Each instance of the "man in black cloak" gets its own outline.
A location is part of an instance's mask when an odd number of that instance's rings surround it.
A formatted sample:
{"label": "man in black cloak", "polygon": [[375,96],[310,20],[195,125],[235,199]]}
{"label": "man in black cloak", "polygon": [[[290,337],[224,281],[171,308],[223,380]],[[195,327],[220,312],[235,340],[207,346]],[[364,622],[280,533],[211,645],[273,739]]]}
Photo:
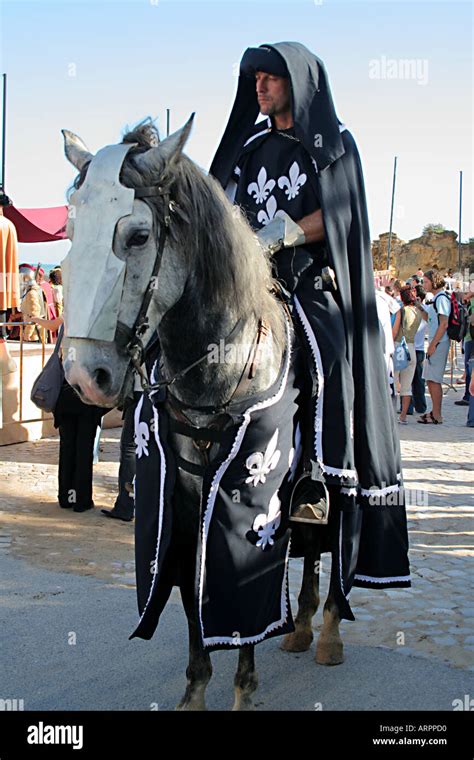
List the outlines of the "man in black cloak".
{"label": "man in black cloak", "polygon": [[[293,516],[305,522],[325,521],[329,509],[330,546],[333,556],[332,584],[341,618],[354,619],[346,597],[353,585],[376,588],[410,586],[408,547],[398,436],[387,387],[385,366],[376,308],[369,229],[363,177],[359,155],[353,137],[336,116],[325,68],[321,60],[300,43],[284,42],[247,49],[241,61],[238,88],[232,111],[210,170],[232,201],[240,205],[265,248],[271,252],[276,276],[291,295],[294,318],[307,350],[311,388],[308,394],[309,413],[300,415],[304,457],[304,473],[295,492]],[[256,122],[259,113],[268,118]]]}

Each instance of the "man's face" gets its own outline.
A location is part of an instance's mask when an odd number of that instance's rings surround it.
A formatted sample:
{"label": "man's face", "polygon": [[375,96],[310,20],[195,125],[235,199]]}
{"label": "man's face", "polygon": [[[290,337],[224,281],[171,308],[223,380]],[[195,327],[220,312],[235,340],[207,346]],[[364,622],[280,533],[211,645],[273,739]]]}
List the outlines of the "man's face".
{"label": "man's face", "polygon": [[270,116],[278,115],[290,111],[290,87],[289,78],[272,75],[261,71],[257,71],[255,76],[256,80],[256,88],[257,98],[260,110],[263,115]]}
{"label": "man's face", "polygon": [[423,287],[426,292],[432,292],[432,283],[431,281],[428,277],[424,276],[423,279]]}

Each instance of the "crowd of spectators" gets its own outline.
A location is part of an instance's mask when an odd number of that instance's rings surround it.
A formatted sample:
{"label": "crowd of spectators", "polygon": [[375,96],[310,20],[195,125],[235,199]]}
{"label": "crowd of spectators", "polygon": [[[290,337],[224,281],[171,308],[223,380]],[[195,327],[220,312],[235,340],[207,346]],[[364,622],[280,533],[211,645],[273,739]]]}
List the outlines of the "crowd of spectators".
{"label": "crowd of spectators", "polygon": [[[462,343],[465,370],[463,398],[454,403],[469,408],[467,425],[474,428],[474,291],[459,291],[451,270],[443,274],[434,269],[426,272],[419,270],[406,281],[392,278],[387,286],[376,285],[376,302],[387,372],[387,378],[400,425],[408,425],[408,417],[418,414],[418,424],[443,424],[442,409],[443,395],[442,388],[451,342],[447,333],[453,297],[465,304],[466,323]],[[3,214],[3,209],[10,200],[0,191],[0,324],[0,338],[34,343],[43,340],[41,328],[49,341],[61,340],[63,319],[63,295],[61,266],[52,267],[47,278],[43,266],[24,263],[19,265],[15,227]],[[83,403],[72,387],[64,380],[54,412],[54,422],[60,437],[58,479],[58,503],[61,508],[84,512],[93,507],[92,482],[94,454],[105,409]],[[107,516],[130,522],[133,518],[133,482],[135,470],[134,411],[140,395],[136,387],[132,397],[124,401],[120,456],[118,494],[113,510],[101,510]],[[431,400],[431,410],[427,409],[426,388]]]}
{"label": "crowd of spectators", "polygon": [[[419,413],[418,424],[443,424],[442,410],[444,377],[453,343],[448,336],[448,327],[454,299],[458,302],[463,323],[461,333],[461,350],[464,355],[465,373],[461,383],[465,385],[463,398],[455,402],[456,405],[469,407],[467,426],[474,427],[474,399],[471,382],[474,353],[474,291],[468,287],[464,290],[458,287],[459,283],[449,269],[444,275],[436,269],[425,272],[420,270],[406,281],[394,278],[384,287],[379,285],[376,289],[376,302],[391,394],[399,414],[398,418],[400,425],[408,425],[408,416]],[[427,410],[426,389],[431,401],[431,409]]]}

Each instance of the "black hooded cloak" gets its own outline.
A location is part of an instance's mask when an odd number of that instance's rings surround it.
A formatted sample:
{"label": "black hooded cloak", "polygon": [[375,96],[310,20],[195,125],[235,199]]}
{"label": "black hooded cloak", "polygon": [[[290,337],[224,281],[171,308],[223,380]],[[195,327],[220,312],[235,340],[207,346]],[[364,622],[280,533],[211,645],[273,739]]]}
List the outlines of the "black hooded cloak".
{"label": "black hooded cloak", "polygon": [[[209,171],[232,198],[236,188],[234,171],[244,154],[259,144],[271,123],[256,122],[259,112],[254,78],[248,74],[259,69],[290,78],[294,134],[308,154],[306,166],[314,169],[311,179],[318,202],[323,214],[327,261],[335,273],[337,288],[334,298],[341,316],[341,329],[334,334],[330,322],[319,338],[335,343],[345,355],[351,376],[351,388],[341,385],[340,402],[351,407],[351,443],[356,477],[342,482],[338,524],[332,531],[333,577],[342,575],[343,581],[338,600],[341,617],[354,619],[346,598],[352,585],[371,588],[410,587],[407,532],[398,433],[387,384],[385,364],[376,308],[371,249],[364,183],[360,158],[353,136],[337,118],[323,62],[300,43],[282,42],[247,50],[242,60],[237,92],[230,118]],[[328,386],[327,367],[323,360],[322,373]],[[342,574],[335,571],[334,560],[342,566]],[[331,420],[326,416],[324,427],[331,427]]]}

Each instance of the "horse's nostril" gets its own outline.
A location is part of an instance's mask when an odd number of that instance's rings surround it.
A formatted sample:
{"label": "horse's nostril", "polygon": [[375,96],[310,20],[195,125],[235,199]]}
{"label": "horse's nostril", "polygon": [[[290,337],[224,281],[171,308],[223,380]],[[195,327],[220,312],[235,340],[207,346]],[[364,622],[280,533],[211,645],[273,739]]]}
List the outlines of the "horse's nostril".
{"label": "horse's nostril", "polygon": [[110,386],[111,382],[111,377],[110,373],[106,370],[102,368],[97,368],[94,373],[94,378],[97,385],[101,390],[106,390]]}

